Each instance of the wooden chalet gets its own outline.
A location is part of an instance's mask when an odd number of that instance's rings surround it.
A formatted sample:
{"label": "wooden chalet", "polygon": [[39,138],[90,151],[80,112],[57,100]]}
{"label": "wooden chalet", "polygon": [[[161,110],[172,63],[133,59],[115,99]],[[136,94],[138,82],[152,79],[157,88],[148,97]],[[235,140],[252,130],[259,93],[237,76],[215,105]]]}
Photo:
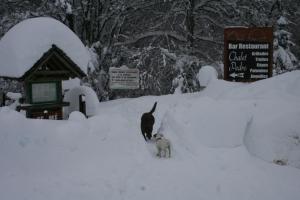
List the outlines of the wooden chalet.
{"label": "wooden chalet", "polygon": [[62,119],[63,115],[63,107],[69,105],[69,102],[63,102],[62,80],[67,80],[71,78],[82,78],[87,75],[81,70],[79,66],[72,61],[62,50],[55,45],[51,45],[53,46],[46,52],[43,55],[29,70],[25,72],[23,76],[18,79],[23,83],[25,92],[24,101],[17,109],[26,111],[26,116],[29,118],[58,119]]}

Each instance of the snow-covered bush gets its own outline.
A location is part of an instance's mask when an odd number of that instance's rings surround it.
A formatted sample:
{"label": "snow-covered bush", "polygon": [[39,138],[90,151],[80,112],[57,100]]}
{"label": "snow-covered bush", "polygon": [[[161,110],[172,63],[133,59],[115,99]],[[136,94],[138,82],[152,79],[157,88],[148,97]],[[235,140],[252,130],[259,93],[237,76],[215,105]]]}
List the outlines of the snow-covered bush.
{"label": "snow-covered bush", "polygon": [[218,78],[218,74],[215,68],[212,66],[206,65],[208,66],[202,66],[197,75],[199,82],[202,87],[206,87],[212,80],[216,80]]}
{"label": "snow-covered bush", "polygon": [[[0,78],[0,95],[6,94],[8,93],[12,94],[15,93],[20,94],[24,94],[23,88],[21,83],[19,81],[15,80]],[[16,101],[15,99],[9,98],[10,99],[5,102],[3,102],[5,105],[10,106],[10,105],[15,103]],[[14,107],[16,106],[11,105]]]}
{"label": "snow-covered bush", "polygon": [[85,86],[79,86],[72,89],[65,93],[64,99],[64,102],[68,102],[71,104],[67,107],[64,107],[64,118],[66,119],[71,112],[76,111],[80,111],[80,105],[81,103],[79,99],[80,95],[84,102],[85,108],[85,113],[87,117],[95,116],[98,112],[98,107],[99,101],[97,96],[94,90],[89,87]]}
{"label": "snow-covered bush", "polygon": [[185,55],[181,55],[177,57],[176,58],[176,63],[174,67],[179,72],[177,76],[173,81],[173,88],[175,93],[188,93],[195,92],[200,90],[200,84],[197,77],[197,74],[199,70],[200,66],[199,61],[196,57]]}
{"label": "snow-covered bush", "polygon": [[287,25],[288,25],[288,21],[285,17],[281,16],[277,21],[277,29],[274,33],[274,50],[273,54],[274,70],[274,75],[280,74],[289,71],[296,70],[298,61],[294,54],[291,52],[290,47],[295,44],[291,41],[291,33],[285,30]]}
{"label": "snow-covered bush", "polygon": [[86,118],[84,114],[78,111],[74,111],[70,113],[68,120],[70,121],[79,122],[85,120],[86,120]]}
{"label": "snow-covered bush", "polygon": [[140,81],[141,87],[141,95],[160,95],[172,93],[176,91],[181,93],[185,93],[199,91],[200,87],[198,80],[196,76],[198,71],[200,67],[200,61],[196,57],[172,51],[159,47],[148,47],[138,51],[140,53],[133,54],[132,61],[137,66],[140,71],[141,77]]}

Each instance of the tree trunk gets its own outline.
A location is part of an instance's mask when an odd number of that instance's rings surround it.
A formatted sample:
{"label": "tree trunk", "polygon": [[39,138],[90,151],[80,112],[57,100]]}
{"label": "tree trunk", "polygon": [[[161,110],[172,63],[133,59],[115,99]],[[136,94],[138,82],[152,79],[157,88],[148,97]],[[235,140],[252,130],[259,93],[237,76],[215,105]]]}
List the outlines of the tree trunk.
{"label": "tree trunk", "polygon": [[186,23],[187,31],[187,38],[188,44],[192,54],[193,54],[194,50],[194,37],[195,21],[194,14],[195,0],[188,0],[187,5]]}

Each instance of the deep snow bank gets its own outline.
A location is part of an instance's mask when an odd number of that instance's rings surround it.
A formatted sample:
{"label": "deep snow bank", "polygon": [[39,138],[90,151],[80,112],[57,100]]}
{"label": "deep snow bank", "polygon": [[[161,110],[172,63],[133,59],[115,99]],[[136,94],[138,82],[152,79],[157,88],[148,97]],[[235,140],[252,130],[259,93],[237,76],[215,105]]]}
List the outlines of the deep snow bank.
{"label": "deep snow bank", "polygon": [[[260,102],[256,111],[255,111],[253,120],[246,134],[245,139],[245,144],[251,153],[258,156],[263,159],[267,161],[282,164],[287,164],[296,167],[300,169],[300,111],[299,109],[289,108],[285,110],[280,108],[280,113],[273,107],[282,106],[285,104],[272,104],[272,106],[269,106],[270,102]],[[263,106],[260,104],[266,104]]]}
{"label": "deep snow bank", "polygon": [[170,124],[169,130],[164,130],[164,132],[170,132],[169,134],[171,135],[176,132],[183,137],[182,140],[186,140],[197,146],[202,145],[209,147],[216,147],[220,148],[229,147],[236,147],[243,144],[243,139],[247,124],[251,118],[251,104],[237,101],[218,101],[208,97],[200,98],[196,101],[195,98],[189,99],[182,99],[178,97],[180,100],[171,108],[167,112],[163,119],[162,125],[163,127],[165,123]]}
{"label": "deep snow bank", "polygon": [[265,99],[274,101],[281,100],[287,101],[292,100],[294,101],[300,98],[300,92],[299,88],[300,84],[300,71],[298,70],[296,71],[290,72],[277,76],[267,79],[247,84],[248,83],[242,83],[228,82],[223,80],[219,80],[211,81],[206,90],[201,92],[201,96],[207,96],[216,99],[224,100],[228,99],[243,100],[261,100]]}
{"label": "deep snow bank", "polygon": [[[220,80],[213,81],[201,95],[202,96],[210,97],[223,102],[228,101],[232,103],[232,110],[239,109],[239,108],[235,106],[235,102],[247,102],[252,107],[250,112],[252,116],[252,120],[247,129],[244,142],[249,151],[253,154],[269,162],[283,161],[283,163],[299,168],[300,168],[300,110],[300,71],[295,71],[293,72],[287,73],[265,80],[255,82],[250,84],[232,83]],[[227,112],[229,118],[231,112]],[[240,110],[241,113],[245,111]]]}
{"label": "deep snow bank", "polygon": [[[189,199],[193,200],[204,199],[214,199],[233,200],[248,199],[263,200],[267,199],[278,200],[286,199],[293,200],[300,200],[300,170],[289,166],[282,167],[272,163],[274,157],[281,159],[288,154],[288,164],[296,167],[299,146],[296,141],[299,130],[295,121],[299,121],[299,93],[295,90],[299,89],[299,71],[274,78],[250,84],[239,84],[216,80],[211,82],[203,92],[192,94],[143,97],[134,99],[122,99],[99,104],[99,112],[96,116],[86,119],[77,113],[73,113],[68,121],[37,120],[27,119],[19,113],[6,108],[0,108],[0,189],[1,199],[8,200],[28,199],[33,200],[71,199],[75,200],[118,199],[138,200],[143,199]],[[149,111],[155,101],[159,102],[154,114],[156,119],[154,130],[163,132],[172,142],[172,159],[156,159],[153,144],[146,145],[140,132],[140,118],[143,112]]]}

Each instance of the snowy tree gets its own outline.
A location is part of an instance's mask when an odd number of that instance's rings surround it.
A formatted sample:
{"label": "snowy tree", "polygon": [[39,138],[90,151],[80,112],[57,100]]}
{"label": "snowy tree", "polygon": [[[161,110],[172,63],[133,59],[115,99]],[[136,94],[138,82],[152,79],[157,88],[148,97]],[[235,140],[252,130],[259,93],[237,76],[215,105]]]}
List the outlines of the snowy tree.
{"label": "snowy tree", "polygon": [[[236,1],[222,1],[190,0],[180,0],[162,1],[133,1],[127,8],[123,26],[121,27],[115,47],[127,46],[127,50],[139,49],[140,54],[138,67],[142,70],[142,87],[145,94],[163,94],[173,92],[178,88],[182,92],[189,92],[198,91],[200,87],[196,77],[196,75],[200,68],[199,59],[212,63],[216,58],[220,60],[222,56],[222,37],[223,29],[226,25],[234,20],[236,8]],[[169,53],[165,51],[172,52],[177,58],[168,57]],[[165,78],[159,78],[161,74]],[[158,78],[154,77],[158,74]],[[178,67],[180,62],[181,67]]]}
{"label": "snowy tree", "polygon": [[217,0],[210,1],[204,0],[180,0],[162,1],[137,1],[136,5],[128,10],[129,14],[125,19],[126,26],[122,27],[119,39],[119,44],[128,45],[134,45],[135,47],[148,46],[162,46],[170,50],[176,50],[185,51],[186,54],[192,54],[207,60],[212,61],[216,58],[221,57],[222,53],[221,49],[223,36],[222,37],[223,29],[226,25],[233,25],[235,20],[236,4],[236,0]]}
{"label": "snowy tree", "polygon": [[174,71],[173,66],[175,64],[174,60],[173,60],[166,56],[163,49],[159,47],[146,47],[141,49],[131,49],[128,51],[130,54],[128,61],[131,65],[135,66],[139,69],[140,73],[140,93],[146,95],[156,95],[169,94],[171,90],[172,85],[170,84],[176,75]]}
{"label": "snowy tree", "polygon": [[[4,93],[5,97],[7,93],[10,92],[15,93],[19,93],[24,95],[24,91],[23,88],[22,83],[18,82],[20,81],[8,79],[4,78],[0,78],[0,94],[2,99]],[[8,101],[6,102],[0,102],[6,105],[9,105],[15,102],[13,101]]]}
{"label": "snowy tree", "polygon": [[299,33],[300,21],[299,22],[300,14],[300,1],[284,0],[283,2],[282,0],[284,7],[284,13],[281,15],[283,16],[287,19],[288,23],[285,30],[291,33],[290,36],[289,41],[292,41],[291,45],[289,46],[290,50],[296,57],[298,61],[298,69],[300,69],[300,65],[299,61],[300,55],[300,37]]}
{"label": "snowy tree", "polygon": [[273,2],[273,0],[263,0],[265,1],[259,0],[254,0],[250,1],[246,0],[241,0],[237,2],[237,18],[238,16],[237,25],[238,25],[250,27],[255,27],[272,26],[273,24],[270,20],[271,16],[270,15],[272,11],[270,12]]}
{"label": "snowy tree", "polygon": [[295,70],[297,67],[298,61],[294,54],[291,52],[290,47],[296,45],[291,41],[291,37],[292,35],[288,30],[289,20],[284,16],[288,14],[287,10],[289,9],[283,7],[284,3],[280,0],[276,0],[273,4],[271,10],[270,15],[277,15],[277,19],[275,25],[276,29],[274,33],[274,49],[273,56],[274,68],[273,73],[274,75],[283,73],[289,71]]}
{"label": "snowy tree", "polygon": [[0,5],[0,37],[2,37],[8,30],[10,28],[21,21],[28,18],[43,16],[50,16],[59,20],[65,23],[66,21],[66,8],[60,4],[57,3],[58,0],[33,0],[29,1],[17,0],[12,1],[10,0],[1,0]]}
{"label": "snowy tree", "polygon": [[277,27],[278,27],[274,34],[274,49],[273,58],[275,66],[275,75],[283,73],[287,71],[291,71],[296,69],[298,60],[290,50],[290,46],[294,44],[290,41],[291,35],[291,33],[285,30],[285,28],[288,24],[287,19],[282,16],[278,19],[277,23]]}
{"label": "snowy tree", "polygon": [[175,93],[188,93],[195,92],[200,90],[200,84],[197,77],[197,74],[201,66],[200,62],[198,58],[194,56],[182,55],[180,55],[175,57],[176,62],[174,66],[179,72],[175,79],[173,79],[172,86],[172,92]]}
{"label": "snowy tree", "polygon": [[216,59],[223,54],[220,50],[223,43],[222,41],[223,37],[223,28],[227,25],[234,25],[237,9],[237,5],[235,0],[221,0],[217,1],[197,0],[186,0],[185,17],[185,22],[187,33],[187,38],[191,53],[198,56],[199,58],[203,58],[207,60],[212,61]]}
{"label": "snowy tree", "polygon": [[[105,100],[112,96],[133,96],[151,94],[166,94],[176,92],[191,92],[200,90],[196,75],[201,66],[208,64],[215,66],[220,66],[223,59],[223,31],[226,26],[271,26],[276,23],[280,16],[284,16],[288,24],[279,30],[279,25],[275,35],[277,39],[275,54],[276,58],[280,55],[288,55],[292,63],[294,62],[291,52],[295,52],[295,55],[300,55],[300,46],[292,46],[291,39],[292,34],[296,45],[300,35],[294,35],[299,30],[300,2],[291,0],[200,0],[71,0],[34,0],[30,1],[14,0],[1,0],[0,5],[0,38],[12,26],[24,19],[37,16],[51,16],[68,25],[81,39],[87,47],[93,58],[94,69],[91,68],[84,83],[91,85],[97,93],[100,99]],[[109,84],[109,67],[118,67],[125,65],[131,68],[138,68],[141,72],[141,89],[133,91],[110,91]],[[277,37],[289,39],[288,46],[279,46],[280,42]],[[294,68],[284,66],[284,59],[275,59],[279,68]],[[222,71],[222,67],[217,67],[217,71]]]}

